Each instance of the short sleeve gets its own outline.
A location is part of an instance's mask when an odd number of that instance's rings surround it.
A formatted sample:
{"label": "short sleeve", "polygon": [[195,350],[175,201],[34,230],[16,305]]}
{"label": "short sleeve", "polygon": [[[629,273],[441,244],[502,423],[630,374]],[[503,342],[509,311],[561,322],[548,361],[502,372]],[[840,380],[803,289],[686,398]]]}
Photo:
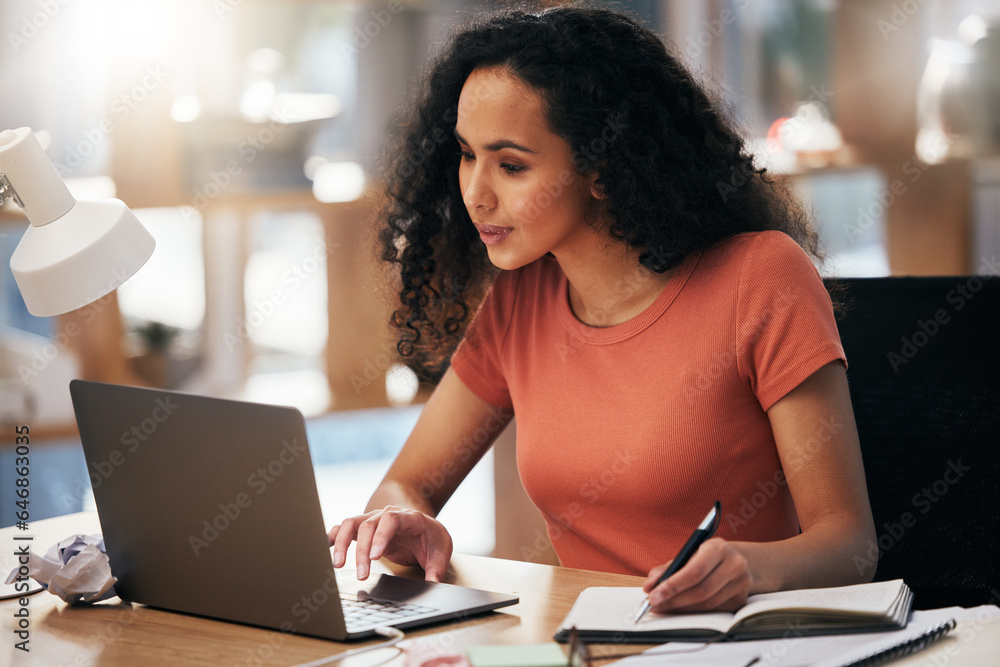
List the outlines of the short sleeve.
{"label": "short sleeve", "polygon": [[518,271],[502,271],[494,281],[451,359],[451,367],[467,387],[485,402],[498,407],[513,407],[505,375],[502,355],[505,336],[511,323],[519,276]]}
{"label": "short sleeve", "polygon": [[736,346],[739,371],[744,382],[757,398],[763,410],[767,410],[821,367],[838,359],[846,363],[829,295],[818,272],[804,251],[788,236],[780,232],[763,232],[755,236],[745,255],[738,288]]}

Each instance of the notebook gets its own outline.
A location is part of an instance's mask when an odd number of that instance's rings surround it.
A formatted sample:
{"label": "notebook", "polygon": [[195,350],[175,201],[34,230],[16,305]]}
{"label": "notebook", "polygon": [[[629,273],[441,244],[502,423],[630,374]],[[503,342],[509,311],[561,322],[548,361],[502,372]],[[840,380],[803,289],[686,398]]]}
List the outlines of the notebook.
{"label": "notebook", "polygon": [[571,627],[576,627],[581,641],[613,640],[652,643],[660,641],[714,641],[723,636],[727,639],[759,639],[784,636],[791,631],[798,635],[837,634],[905,628],[912,605],[912,592],[902,580],[848,586],[784,591],[750,596],[744,606],[736,612],[649,614],[637,624],[633,624],[634,611],[646,597],[641,588],[625,587],[594,587],[583,590],[556,633],[556,640],[566,641]]}
{"label": "notebook", "polygon": [[616,667],[646,667],[663,664],[672,667],[716,667],[720,665],[767,667],[857,667],[862,665],[879,664],[926,649],[926,653],[903,662],[908,665],[951,667],[958,665],[984,665],[996,663],[995,656],[1000,645],[1000,607],[986,605],[968,609],[956,607],[911,612],[906,629],[844,635],[800,636],[792,632],[781,638],[757,641],[737,641],[697,644],[672,642],[659,645],[615,663]]}
{"label": "notebook", "polygon": [[[519,602],[515,596],[386,575],[374,575],[360,583],[351,571],[335,572],[319,501],[303,416],[294,408],[234,401],[183,393],[73,380],[70,390],[104,538],[119,598],[153,607],[336,640],[370,637],[376,627],[390,626],[402,629],[482,613]],[[364,620],[351,620],[360,612]]]}

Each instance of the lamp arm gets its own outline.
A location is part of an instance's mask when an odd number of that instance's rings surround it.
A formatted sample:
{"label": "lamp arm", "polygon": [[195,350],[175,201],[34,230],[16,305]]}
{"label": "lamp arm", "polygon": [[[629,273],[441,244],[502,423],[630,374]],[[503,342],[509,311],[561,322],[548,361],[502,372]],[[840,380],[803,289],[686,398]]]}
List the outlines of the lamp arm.
{"label": "lamp arm", "polygon": [[0,205],[1,207],[7,198],[12,199],[18,206],[23,208],[23,204],[20,198],[17,194],[9,180],[4,173],[0,173]]}

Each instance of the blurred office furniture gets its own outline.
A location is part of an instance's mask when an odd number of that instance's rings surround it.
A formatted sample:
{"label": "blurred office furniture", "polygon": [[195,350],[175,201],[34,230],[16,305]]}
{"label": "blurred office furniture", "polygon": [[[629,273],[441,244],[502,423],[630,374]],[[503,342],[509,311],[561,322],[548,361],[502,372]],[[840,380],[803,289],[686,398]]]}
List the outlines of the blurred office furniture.
{"label": "blurred office furniture", "polygon": [[941,3],[920,3],[907,13],[894,0],[842,0],[834,13],[832,88],[837,120],[845,141],[855,149],[859,162],[877,166],[885,176],[888,193],[897,192],[885,212],[886,246],[893,275],[956,275],[982,271],[971,243],[971,203],[973,199],[972,164],[966,158],[932,165],[924,163],[917,151],[918,120],[918,91],[928,53],[928,38],[936,28],[942,10]]}
{"label": "blurred office furniture", "polygon": [[914,591],[917,608],[988,603],[1000,589],[1000,450],[996,447],[1000,423],[1000,353],[997,348],[997,314],[1000,309],[1000,278],[981,276],[844,279],[846,311],[838,323],[848,362],[848,378],[878,540],[855,559],[858,566],[878,560],[877,580],[904,578]]}

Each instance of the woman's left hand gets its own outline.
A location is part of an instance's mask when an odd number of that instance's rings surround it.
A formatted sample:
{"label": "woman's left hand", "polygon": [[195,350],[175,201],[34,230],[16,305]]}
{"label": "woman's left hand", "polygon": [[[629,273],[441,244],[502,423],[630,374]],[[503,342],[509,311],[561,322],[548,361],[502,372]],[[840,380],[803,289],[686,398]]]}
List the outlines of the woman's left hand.
{"label": "woman's left hand", "polygon": [[666,563],[651,570],[642,589],[647,593],[654,612],[688,612],[721,610],[732,611],[741,607],[745,604],[753,582],[747,558],[729,541],[717,537],[708,540],[702,544],[684,567],[657,586],[657,580],[670,564]]}

